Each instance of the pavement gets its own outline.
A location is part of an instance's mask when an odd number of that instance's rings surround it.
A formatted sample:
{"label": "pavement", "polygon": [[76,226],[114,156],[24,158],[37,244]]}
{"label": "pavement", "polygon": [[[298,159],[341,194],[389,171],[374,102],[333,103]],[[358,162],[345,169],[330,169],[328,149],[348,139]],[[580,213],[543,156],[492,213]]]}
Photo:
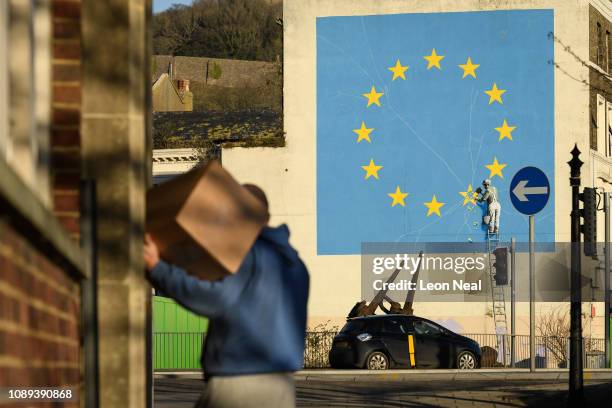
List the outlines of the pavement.
{"label": "pavement", "polygon": [[[532,373],[524,369],[480,369],[471,371],[453,370],[388,370],[383,372],[363,370],[304,370],[296,373],[297,407],[511,407],[566,407],[568,370],[543,369]],[[157,372],[155,376],[155,408],[192,408],[203,387],[201,372]],[[610,407],[612,394],[612,370],[585,370],[585,407]]]}

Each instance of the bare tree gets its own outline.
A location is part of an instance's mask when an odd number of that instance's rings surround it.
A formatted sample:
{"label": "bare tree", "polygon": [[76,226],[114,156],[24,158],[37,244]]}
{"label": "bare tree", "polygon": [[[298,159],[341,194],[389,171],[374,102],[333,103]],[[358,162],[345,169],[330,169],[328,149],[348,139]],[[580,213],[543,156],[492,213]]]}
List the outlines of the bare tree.
{"label": "bare tree", "polygon": [[166,11],[155,16],[153,20],[154,44],[154,52],[157,54],[166,54],[173,55],[191,41],[196,29],[196,25],[194,9],[188,6],[180,5],[175,5]]}
{"label": "bare tree", "polygon": [[[536,322],[536,335],[541,337],[545,347],[553,356],[558,361],[560,366],[566,366],[569,358],[569,344],[568,340],[570,335],[570,317],[569,308],[566,304],[552,310],[548,313],[539,315]],[[584,338],[584,347],[586,351],[590,351],[593,347],[594,343],[590,338]],[[590,323],[584,314],[582,314],[582,326],[583,332]]]}
{"label": "bare tree", "polygon": [[543,337],[547,349],[561,365],[565,365],[568,360],[568,344],[567,340],[569,336],[570,326],[569,314],[566,307],[558,307],[549,313],[538,316],[536,327],[536,331],[537,335]]}

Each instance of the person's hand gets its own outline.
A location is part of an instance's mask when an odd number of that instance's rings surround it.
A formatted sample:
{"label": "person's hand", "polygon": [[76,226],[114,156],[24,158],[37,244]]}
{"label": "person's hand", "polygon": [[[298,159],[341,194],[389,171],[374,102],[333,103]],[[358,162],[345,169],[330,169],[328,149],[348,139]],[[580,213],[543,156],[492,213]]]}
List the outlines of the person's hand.
{"label": "person's hand", "polygon": [[143,248],[143,257],[147,271],[151,271],[157,264],[160,260],[159,254],[159,250],[157,246],[149,234],[145,234]]}

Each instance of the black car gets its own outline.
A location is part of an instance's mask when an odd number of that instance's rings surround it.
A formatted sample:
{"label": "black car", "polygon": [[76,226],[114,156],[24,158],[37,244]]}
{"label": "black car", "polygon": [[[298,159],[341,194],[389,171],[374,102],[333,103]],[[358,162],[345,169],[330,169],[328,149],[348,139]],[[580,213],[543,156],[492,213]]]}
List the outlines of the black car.
{"label": "black car", "polygon": [[420,317],[390,314],[351,318],[334,338],[329,357],[332,368],[363,368],[383,370],[393,367],[422,368],[449,368],[472,369],[480,367],[481,352],[480,347],[476,341],[455,333],[429,320]]}

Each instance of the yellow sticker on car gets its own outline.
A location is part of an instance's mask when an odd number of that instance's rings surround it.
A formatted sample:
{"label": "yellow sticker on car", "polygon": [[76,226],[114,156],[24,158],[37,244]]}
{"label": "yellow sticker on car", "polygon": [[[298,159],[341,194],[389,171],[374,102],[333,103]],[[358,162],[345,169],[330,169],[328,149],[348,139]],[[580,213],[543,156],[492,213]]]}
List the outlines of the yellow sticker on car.
{"label": "yellow sticker on car", "polygon": [[408,338],[408,344],[410,360],[410,364],[412,368],[414,368],[416,364],[415,365],[414,341],[414,337],[413,335],[409,335]]}

